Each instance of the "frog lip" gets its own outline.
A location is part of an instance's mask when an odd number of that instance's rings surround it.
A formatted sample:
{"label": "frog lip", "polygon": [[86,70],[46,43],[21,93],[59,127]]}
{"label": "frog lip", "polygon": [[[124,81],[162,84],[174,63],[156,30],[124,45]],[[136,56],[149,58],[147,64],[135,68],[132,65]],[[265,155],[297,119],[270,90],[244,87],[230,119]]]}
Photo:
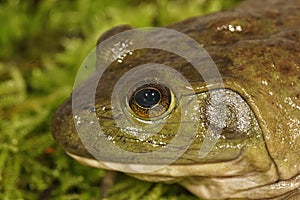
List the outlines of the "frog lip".
{"label": "frog lip", "polygon": [[[67,154],[82,164],[93,167],[98,168],[110,170],[114,170],[123,172],[131,174],[144,174],[149,175],[150,178],[154,176],[161,176],[169,179],[181,177],[195,176],[212,177],[222,177],[239,176],[250,173],[257,170],[252,167],[246,168],[243,166],[247,166],[251,162],[246,155],[248,153],[244,151],[240,151],[240,154],[231,160],[226,161],[222,162],[210,163],[179,164],[174,164],[163,166],[153,165],[156,170],[152,171],[146,172],[145,168],[149,168],[149,165],[137,164],[127,164],[107,162],[85,157],[80,156],[67,152]],[[264,170],[269,170],[275,168],[273,162],[267,154],[261,156],[264,164]]]}
{"label": "frog lip", "polygon": [[[143,173],[150,175],[169,177],[175,177],[194,176],[192,175],[199,176],[231,176],[234,174],[239,174],[238,171],[234,170],[229,166],[234,166],[239,163],[244,162],[242,156],[238,156],[232,160],[226,162],[220,163],[198,164],[177,164],[164,166],[159,169],[152,172],[145,173],[143,170]],[[93,167],[98,168],[109,170],[116,170],[111,167],[115,167],[123,170],[117,170],[126,173],[133,173],[135,170],[138,175],[139,173],[137,169],[144,169],[148,165],[138,164],[128,164],[116,163],[100,161],[95,159],[83,157],[67,152],[67,154],[82,164]],[[155,167],[159,168],[159,165],[152,165]],[[218,169],[217,171],[210,169]]]}

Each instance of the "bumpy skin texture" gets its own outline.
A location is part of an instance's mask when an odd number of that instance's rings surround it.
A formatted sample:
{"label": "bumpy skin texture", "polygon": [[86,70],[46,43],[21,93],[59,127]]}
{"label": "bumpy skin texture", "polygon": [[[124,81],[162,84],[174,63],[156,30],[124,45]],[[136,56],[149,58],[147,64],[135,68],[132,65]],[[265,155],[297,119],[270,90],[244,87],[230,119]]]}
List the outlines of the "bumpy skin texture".
{"label": "bumpy skin texture", "polygon": [[[254,199],[300,199],[300,49],[300,0],[278,0],[256,1],[249,0],[241,4],[237,9],[189,19],[167,27],[188,35],[201,44],[214,60],[223,78],[225,88],[241,96],[251,109],[252,131],[247,137],[236,138],[237,132],[233,136],[223,131],[232,138],[218,141],[217,146],[210,155],[203,159],[196,158],[195,153],[203,140],[195,140],[187,152],[173,164],[162,169],[146,174],[130,174],[143,180],[154,181],[178,182],[196,195],[206,199],[226,199],[231,198]],[[145,152],[157,149],[148,143],[136,143],[134,138],[126,137],[114,124],[111,112],[110,99],[113,87],[116,82],[123,74],[134,66],[149,62],[170,65],[175,69],[183,74],[192,85],[200,100],[206,101],[204,95],[206,87],[199,76],[195,77],[195,71],[192,66],[181,59],[167,52],[148,50],[142,50],[133,53],[121,63],[114,62],[106,72],[97,88],[96,102],[97,114],[99,121],[107,135],[112,136],[117,144],[126,143],[125,149],[136,152]],[[94,160],[92,156],[85,148],[77,134],[73,119],[71,97],[58,110],[53,119],[52,128],[53,136],[71,156],[83,163],[96,167],[109,168],[100,161]],[[176,117],[179,113],[173,111],[169,126],[161,132],[167,139],[153,138],[151,139],[167,143],[173,135],[168,132],[176,129],[179,122]],[[85,90],[97,77],[92,77],[76,89],[77,93],[83,96],[83,106],[86,98]],[[109,31],[100,38],[100,42],[112,35],[131,28],[127,26],[122,26]],[[84,112],[82,107],[73,108],[73,112]],[[204,129],[198,129],[199,139],[203,136]],[[161,38],[162,42],[167,38]],[[124,167],[130,163],[124,163]]]}

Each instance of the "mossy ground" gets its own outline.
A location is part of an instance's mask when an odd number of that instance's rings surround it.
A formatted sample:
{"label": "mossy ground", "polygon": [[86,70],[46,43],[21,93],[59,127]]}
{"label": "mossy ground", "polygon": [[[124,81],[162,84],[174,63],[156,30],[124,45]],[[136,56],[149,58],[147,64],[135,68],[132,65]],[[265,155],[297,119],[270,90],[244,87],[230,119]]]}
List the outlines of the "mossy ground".
{"label": "mossy ground", "polygon": [[[171,1],[163,0],[127,0],[117,1],[103,0],[99,1],[85,0],[68,0],[64,1],[54,0],[43,1],[39,0],[8,0],[0,2],[0,142],[0,199],[6,200],[17,199],[60,199],[64,200],[73,199],[100,199],[102,191],[100,187],[105,171],[81,165],[66,155],[63,151],[53,140],[50,131],[51,116],[60,103],[70,94],[77,70],[85,57],[94,46],[101,33],[117,25],[124,24],[130,24],[136,27],[161,26],[193,16],[201,15],[233,6],[239,1],[235,0],[192,0],[188,1],[180,0]],[[142,199],[147,200],[198,199],[177,185],[167,185],[160,183],[151,183],[139,181],[121,174],[109,193],[108,200]]]}

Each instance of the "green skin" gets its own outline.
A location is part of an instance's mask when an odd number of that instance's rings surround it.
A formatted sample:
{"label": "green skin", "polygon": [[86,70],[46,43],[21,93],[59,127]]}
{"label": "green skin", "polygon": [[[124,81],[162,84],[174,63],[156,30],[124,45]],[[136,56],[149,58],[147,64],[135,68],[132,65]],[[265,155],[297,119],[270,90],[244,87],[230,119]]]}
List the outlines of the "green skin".
{"label": "green skin", "polygon": [[[147,173],[129,173],[130,175],[140,179],[151,181],[177,182],[185,187],[197,196],[207,199],[225,199],[232,198],[255,199],[300,199],[300,193],[300,43],[300,0],[268,0],[263,2],[269,5],[262,9],[259,1],[246,1],[235,10],[216,13],[207,16],[188,19],[184,21],[167,27],[183,33],[191,37],[201,44],[210,55],[216,64],[223,78],[223,84],[229,94],[229,99],[241,99],[230,112],[228,122],[222,132],[222,136],[211,150],[205,157],[199,158],[198,153],[201,145],[206,137],[207,125],[213,123],[208,121],[207,117],[201,117],[194,141],[183,155],[174,162],[164,168]],[[209,88],[220,92],[219,84],[207,87],[201,78],[192,66],[183,59],[168,52],[147,49],[134,51],[132,55],[126,57],[123,63],[113,62],[102,76],[96,90],[96,111],[99,122],[105,134],[116,145],[127,151],[140,153],[158,150],[171,141],[180,124],[181,108],[186,106],[184,99],[189,97],[193,93],[191,89],[182,89],[183,96],[177,97],[174,108],[168,113],[167,122],[160,132],[142,141],[118,128],[112,116],[111,97],[114,86],[121,76],[133,67],[146,63],[159,63],[167,65],[178,71],[187,79],[196,95],[199,108],[206,109],[208,105]],[[61,105],[54,116],[52,123],[52,133],[57,142],[64,148],[67,153],[80,162],[92,166],[107,169],[111,169],[105,164],[112,155],[107,155],[107,160],[96,160],[81,142],[76,130],[73,117],[73,113],[79,113],[88,119],[88,112],[80,106],[73,108],[72,114],[72,96]],[[83,83],[76,89],[76,93],[82,96],[82,106],[90,96],[85,95],[86,88],[98,78],[92,75],[88,80]],[[247,121],[250,125],[246,131],[238,129],[236,121],[239,112],[246,112],[248,116]],[[100,43],[114,34],[130,29],[128,26],[120,26],[109,31],[100,38]],[[97,139],[97,135],[88,131],[83,131],[85,139],[93,141]],[[229,31],[229,24],[242,27],[241,31]],[[135,164],[128,162],[119,163],[125,170]],[[133,120],[138,121],[136,115],[129,115]]]}

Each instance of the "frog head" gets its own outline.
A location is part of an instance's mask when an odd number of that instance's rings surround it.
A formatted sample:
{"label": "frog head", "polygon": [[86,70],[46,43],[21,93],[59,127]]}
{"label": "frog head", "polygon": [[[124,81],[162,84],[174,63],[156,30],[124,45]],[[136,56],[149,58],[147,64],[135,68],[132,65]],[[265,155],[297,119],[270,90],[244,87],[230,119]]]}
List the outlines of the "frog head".
{"label": "frog head", "polygon": [[[75,88],[71,96],[62,104],[53,117],[52,126],[53,136],[68,154],[80,162],[91,166],[125,172],[137,178],[150,181],[178,182],[199,197],[215,199],[230,198],[253,198],[258,199],[278,197],[285,198],[299,196],[300,178],[300,133],[300,76],[299,28],[299,14],[291,6],[284,9],[281,14],[289,13],[290,18],[284,24],[278,23],[279,17],[275,19],[263,12],[254,16],[240,10],[221,13],[204,17],[190,19],[167,27],[185,34],[205,48],[200,57],[198,52],[188,47],[193,45],[185,40],[177,40],[177,46],[187,54],[188,58],[181,57],[175,49],[161,49],[149,48],[132,50],[130,40],[120,41],[116,34],[132,35],[132,28],[128,26],[117,27],[107,32],[100,38],[96,53],[96,71],[90,77]],[[171,35],[156,34],[152,43],[170,44]],[[200,72],[191,58],[200,59],[200,63],[204,67]],[[210,72],[216,67],[221,79]],[[122,53],[112,59],[116,49]],[[103,65],[108,65],[104,70]]]}

